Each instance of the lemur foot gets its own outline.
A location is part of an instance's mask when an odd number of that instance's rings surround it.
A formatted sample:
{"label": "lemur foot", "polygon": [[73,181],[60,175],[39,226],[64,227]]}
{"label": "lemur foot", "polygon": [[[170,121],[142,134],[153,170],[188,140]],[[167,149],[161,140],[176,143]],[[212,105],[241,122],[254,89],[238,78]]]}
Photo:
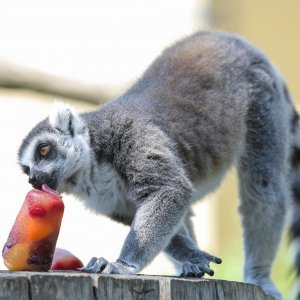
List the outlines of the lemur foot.
{"label": "lemur foot", "polygon": [[209,263],[212,262],[217,263],[215,264],[219,264],[223,261],[221,259],[204,252],[201,252],[201,257],[200,255],[198,259],[197,257],[197,261],[184,263],[182,267],[182,272],[179,277],[202,277],[206,274],[212,276],[214,275],[214,271],[210,268]]}
{"label": "lemur foot", "polygon": [[282,297],[280,293],[275,286],[271,279],[267,278],[259,278],[255,279],[249,279],[245,280],[245,282],[257,285],[257,286],[261,287],[265,294],[274,297],[275,300],[282,300]]}
{"label": "lemur foot", "polygon": [[127,264],[126,263],[119,260],[117,262],[113,262],[109,263],[105,258],[99,258],[93,257],[85,267],[80,270],[83,272],[92,273],[113,274],[132,274],[136,273],[136,268]]}
{"label": "lemur foot", "polygon": [[85,267],[81,268],[82,273],[83,272],[92,273],[102,273],[102,272],[107,265],[108,265],[108,261],[104,258],[99,258],[93,257],[88,263]]}

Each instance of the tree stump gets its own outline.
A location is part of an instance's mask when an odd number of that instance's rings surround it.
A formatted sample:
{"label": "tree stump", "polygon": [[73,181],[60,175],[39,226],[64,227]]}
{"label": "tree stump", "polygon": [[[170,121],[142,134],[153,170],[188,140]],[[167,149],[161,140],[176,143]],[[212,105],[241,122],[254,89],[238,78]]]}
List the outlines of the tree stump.
{"label": "tree stump", "polygon": [[255,285],[229,281],[206,279],[198,279],[194,278],[188,279],[176,277],[138,275],[113,275],[91,274],[76,272],[64,272],[60,271],[42,272],[22,272],[0,271],[0,300],[99,300],[109,299],[124,300],[155,300],[210,300],[214,299],[223,300],[227,299],[234,300],[270,300],[274,298],[265,295],[261,289]]}

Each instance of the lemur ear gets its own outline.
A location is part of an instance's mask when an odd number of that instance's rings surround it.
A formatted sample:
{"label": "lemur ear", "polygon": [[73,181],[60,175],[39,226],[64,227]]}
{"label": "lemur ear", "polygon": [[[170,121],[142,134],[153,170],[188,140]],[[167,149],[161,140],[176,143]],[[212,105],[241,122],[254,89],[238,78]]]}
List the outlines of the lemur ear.
{"label": "lemur ear", "polygon": [[69,135],[73,136],[77,134],[81,134],[85,132],[85,126],[83,122],[80,118],[78,114],[68,105],[65,104],[61,102],[56,101],[54,105],[54,107],[53,111],[50,115],[49,118],[49,122],[52,127],[57,130],[65,134],[69,134]]}

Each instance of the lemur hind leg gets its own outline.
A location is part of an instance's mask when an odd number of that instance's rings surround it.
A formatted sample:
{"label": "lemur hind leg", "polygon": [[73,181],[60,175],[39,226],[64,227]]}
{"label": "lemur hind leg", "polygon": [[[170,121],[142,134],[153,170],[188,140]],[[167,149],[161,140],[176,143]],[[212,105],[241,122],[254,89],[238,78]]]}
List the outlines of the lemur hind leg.
{"label": "lemur hind leg", "polygon": [[276,298],[281,300],[281,296],[270,278],[272,264],[276,255],[284,225],[286,210],[286,206],[289,196],[289,187],[287,181],[288,164],[287,160],[288,146],[288,131],[286,123],[286,115],[279,99],[272,99],[270,93],[263,92],[258,95],[258,99],[253,101],[249,108],[247,123],[248,133],[247,131],[245,151],[240,160],[238,173],[239,177],[241,202],[240,209],[244,233],[244,250],[245,254],[244,277],[245,282],[256,284],[260,286],[266,293]]}
{"label": "lemur hind leg", "polygon": [[168,245],[164,250],[167,255],[171,258],[174,263],[177,270],[178,275],[185,277],[201,277],[207,274],[213,277],[214,272],[209,265],[211,261],[218,264],[222,263],[221,259],[207,253],[198,249],[196,243],[190,218],[187,216],[183,224],[178,231],[172,238]]}

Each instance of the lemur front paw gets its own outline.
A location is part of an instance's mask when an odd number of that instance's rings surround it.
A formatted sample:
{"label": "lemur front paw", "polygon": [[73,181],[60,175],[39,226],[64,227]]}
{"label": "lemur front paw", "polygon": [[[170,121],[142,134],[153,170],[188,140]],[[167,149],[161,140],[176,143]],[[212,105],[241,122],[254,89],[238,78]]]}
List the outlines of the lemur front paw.
{"label": "lemur front paw", "polygon": [[108,264],[108,261],[104,258],[99,258],[93,257],[88,263],[85,267],[81,268],[81,272],[94,273],[102,273],[102,272]]}
{"label": "lemur front paw", "polygon": [[82,268],[81,271],[83,272],[92,273],[113,274],[132,274],[136,273],[136,268],[122,261],[118,260],[119,261],[109,263],[105,258],[99,258],[93,257],[89,262],[86,267]]}
{"label": "lemur front paw", "polygon": [[201,252],[201,256],[198,258],[196,262],[187,262],[183,264],[182,268],[182,272],[179,277],[202,277],[206,274],[212,276],[214,275],[214,271],[210,268],[209,263],[212,262],[219,264],[223,261],[221,259],[204,252]]}

